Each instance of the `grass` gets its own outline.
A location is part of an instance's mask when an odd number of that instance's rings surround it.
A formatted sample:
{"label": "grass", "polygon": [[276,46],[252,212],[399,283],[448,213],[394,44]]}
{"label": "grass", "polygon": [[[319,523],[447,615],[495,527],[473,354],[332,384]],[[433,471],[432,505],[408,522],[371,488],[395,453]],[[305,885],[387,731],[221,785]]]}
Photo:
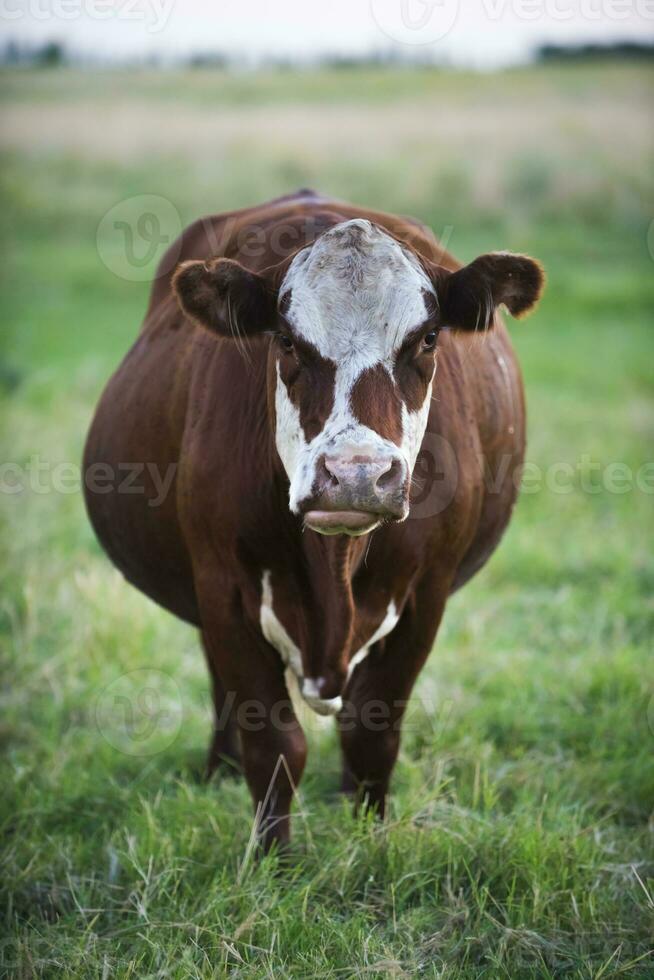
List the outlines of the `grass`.
{"label": "grass", "polygon": [[[0,971],[21,977],[400,977],[487,978],[652,976],[654,900],[654,722],[653,399],[652,260],[647,245],[652,200],[651,149],[640,133],[616,156],[609,134],[589,126],[588,107],[601,114],[604,97],[596,67],[520,72],[521,91],[556,106],[565,91],[566,113],[535,124],[520,148],[501,127],[492,146],[505,146],[490,196],[483,160],[465,161],[460,148],[473,136],[475,77],[423,72],[378,75],[380,88],[409,113],[418,81],[422,106],[434,112],[444,91],[465,108],[458,147],[444,147],[429,130],[407,151],[380,138],[377,160],[321,144],[226,143],[226,153],[209,159],[169,134],[170,148],[153,156],[136,142],[125,159],[106,158],[107,140],[76,155],[49,142],[38,129],[16,139],[2,160],[2,234],[10,249],[4,268],[1,432],[4,459],[22,468],[2,471],[6,488],[20,478],[24,491],[2,494],[0,635],[2,672],[2,831]],[[339,759],[331,730],[310,732],[311,756],[295,814],[295,863],[282,874],[274,857],[252,861],[250,800],[242,781],[226,778],[206,787],[199,779],[211,718],[206,673],[195,635],[126,585],[101,553],[85,518],[73,471],[96,397],[135,334],[145,303],[147,284],[119,279],[103,264],[95,245],[100,217],[121,198],[152,192],[173,201],[183,223],[203,212],[246,204],[306,183],[375,206],[414,213],[450,234],[450,247],[465,260],[490,247],[528,250],[545,261],[550,287],[537,317],[512,329],[527,384],[532,480],[501,547],[487,568],[453,600],[409,715],[387,824],[354,819],[337,793]],[[209,74],[112,76],[119,111],[129,111],[128,96],[165,107],[174,83],[176,103],[202,112],[213,84],[227,107],[246,114],[264,103],[306,112],[318,100],[352,109],[351,93],[374,102],[372,81],[357,83],[348,72],[314,76],[226,80]],[[17,72],[4,78],[7,105],[72,114],[81,98],[105,105],[106,89],[78,75]],[[610,69],[632,131],[643,120],[651,77],[644,68]],[[510,104],[519,104],[514,72],[483,81]],[[137,713],[135,729],[106,709],[117,689]],[[139,701],[146,679],[158,711]],[[157,721],[152,731],[139,731],[139,713]]]}

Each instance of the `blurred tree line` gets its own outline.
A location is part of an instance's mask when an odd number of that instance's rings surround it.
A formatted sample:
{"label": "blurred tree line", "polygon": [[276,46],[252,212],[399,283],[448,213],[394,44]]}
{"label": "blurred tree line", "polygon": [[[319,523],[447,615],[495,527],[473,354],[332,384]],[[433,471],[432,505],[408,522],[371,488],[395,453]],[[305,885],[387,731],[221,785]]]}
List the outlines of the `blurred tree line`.
{"label": "blurred tree line", "polygon": [[[541,63],[568,61],[620,60],[648,60],[654,58],[654,42],[621,41],[603,44],[587,43],[569,45],[561,45],[549,43],[538,46],[532,53],[532,62]],[[415,53],[394,47],[357,54],[328,53],[314,56],[307,62],[310,66],[335,70],[367,69],[371,67],[444,68],[448,65],[431,53]],[[9,40],[0,49],[0,64],[6,66],[22,66],[36,68],[94,65],[107,61],[88,54],[82,56],[68,49],[63,42],[53,39],[38,45],[27,44]],[[175,67],[218,70],[241,69],[249,66],[288,70],[307,65],[306,59],[301,62],[287,56],[267,56],[254,64],[244,56],[206,50],[173,60],[151,56],[131,62],[139,67]],[[115,62],[125,63],[118,58]]]}

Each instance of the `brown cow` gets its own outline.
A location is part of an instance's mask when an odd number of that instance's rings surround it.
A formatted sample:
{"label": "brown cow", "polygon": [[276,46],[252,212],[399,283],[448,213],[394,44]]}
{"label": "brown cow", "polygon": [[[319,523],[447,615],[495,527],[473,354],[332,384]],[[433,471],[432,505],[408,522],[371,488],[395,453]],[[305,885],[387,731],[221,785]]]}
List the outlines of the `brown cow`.
{"label": "brown cow", "polygon": [[[343,789],[362,793],[367,804],[383,813],[404,707],[432,645],[448,596],[481,567],[496,546],[512,512],[524,447],[524,405],[520,374],[505,330],[494,311],[501,304],[518,317],[534,307],[543,286],[542,268],[531,258],[505,253],[486,254],[463,268],[440,248],[431,232],[414,221],[351,206],[305,191],[258,207],[203,219],[188,228],[165,256],[156,278],[143,330],[103,393],[85,448],[86,498],[91,521],[107,553],[130,582],[167,609],[200,628],[212,680],[217,721],[209,756],[210,773],[221,759],[241,759],[258,814],[258,827],[264,846],[288,841],[291,798],[305,767],[306,741],[288,694],[284,672],[294,673],[305,701],[317,712],[337,714],[344,760]],[[141,477],[128,486],[96,479],[124,471],[129,463]],[[168,473],[169,493],[160,493]]]}

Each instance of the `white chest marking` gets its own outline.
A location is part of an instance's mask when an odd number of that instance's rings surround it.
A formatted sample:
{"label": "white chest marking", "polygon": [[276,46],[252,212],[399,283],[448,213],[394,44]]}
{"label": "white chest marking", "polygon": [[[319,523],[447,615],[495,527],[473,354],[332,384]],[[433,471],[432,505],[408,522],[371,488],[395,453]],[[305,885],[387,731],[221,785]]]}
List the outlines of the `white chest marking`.
{"label": "white chest marking", "polygon": [[260,610],[260,625],[263,636],[278,652],[283,662],[296,678],[303,699],[312,710],[321,715],[336,715],[342,708],[342,697],[324,699],[320,697],[315,680],[304,677],[301,651],[292,639],[274,611],[273,602],[273,594],[270,570],[264,570],[262,578],[262,598]]}
{"label": "white chest marking", "polygon": [[310,708],[320,715],[329,715],[338,714],[343,705],[342,698],[338,696],[328,699],[321,698],[315,680],[306,677],[302,682],[300,689],[302,697]]}
{"label": "white chest marking", "polygon": [[265,639],[275,648],[280,655],[284,664],[292,670],[298,679],[302,678],[303,672],[301,655],[300,651],[273,610],[273,596],[270,570],[264,570],[262,578],[262,601],[260,611],[260,626]]}
{"label": "white chest marking", "polygon": [[356,652],[350,661],[348,668],[348,681],[356,668],[366,657],[369,653],[372,646],[377,642],[389,634],[395,627],[399,619],[399,614],[396,607],[395,601],[391,600],[388,606],[386,614],[384,619],[378,628],[368,641],[366,645]]}

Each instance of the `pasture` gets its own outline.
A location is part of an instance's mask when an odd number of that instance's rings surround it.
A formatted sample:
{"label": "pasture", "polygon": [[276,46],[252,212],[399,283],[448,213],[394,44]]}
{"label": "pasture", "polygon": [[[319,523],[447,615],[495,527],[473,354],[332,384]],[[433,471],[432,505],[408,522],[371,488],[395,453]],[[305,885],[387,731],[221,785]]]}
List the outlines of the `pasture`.
{"label": "pasture", "polygon": [[[0,974],[22,977],[284,977],[601,978],[654,975],[654,529],[653,142],[649,114],[653,76],[646,66],[607,64],[511,70],[492,75],[381,69],[263,73],[4,71],[1,85],[3,294],[0,382],[2,449],[1,600]],[[204,213],[245,206],[305,185],[369,206],[420,216],[465,261],[486,250],[509,249],[535,254],[546,266],[549,287],[537,315],[510,328],[524,369],[529,420],[529,478],[507,535],[489,565],[453,600],[410,710],[387,823],[354,818],[337,792],[340,762],[332,730],[311,731],[309,762],[295,811],[293,863],[281,873],[275,856],[252,860],[250,797],[241,780],[225,777],[206,785],[199,779],[211,727],[208,677],[196,635],[125,584],[98,547],[84,513],[77,466],[96,397],[138,330],[156,255],[135,239],[138,262],[125,265],[125,238],[102,234],[101,218],[124,200],[151,194],[170,203],[183,224]],[[159,201],[162,235],[169,213]]]}

